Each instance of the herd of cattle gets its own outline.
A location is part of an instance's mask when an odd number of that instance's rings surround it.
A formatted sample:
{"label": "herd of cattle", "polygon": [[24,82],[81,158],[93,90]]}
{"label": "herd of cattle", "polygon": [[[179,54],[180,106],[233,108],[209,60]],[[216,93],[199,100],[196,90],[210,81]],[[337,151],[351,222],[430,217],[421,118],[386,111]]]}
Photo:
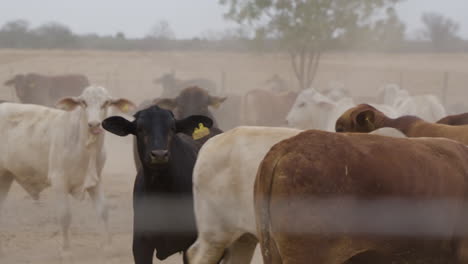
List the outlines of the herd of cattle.
{"label": "herd of cattle", "polygon": [[[155,251],[158,259],[162,260],[182,251],[184,263],[249,263],[259,242],[265,263],[321,263],[325,264],[392,263],[468,263],[468,210],[468,147],[468,113],[449,116],[440,100],[434,95],[413,95],[393,84],[380,89],[377,98],[354,98],[344,89],[337,87],[319,92],[311,87],[299,93],[283,89],[253,90],[244,95],[219,95],[214,83],[206,79],[177,80],[173,74],[167,74],[154,81],[163,87],[163,93],[137,106],[127,98],[113,98],[105,88],[91,84],[84,75],[46,76],[31,73],[19,74],[4,83],[13,86],[20,103],[4,102],[0,103],[0,134],[2,149],[0,153],[0,208],[13,182],[17,182],[35,200],[46,187],[52,187],[59,203],[58,209],[63,238],[61,258],[71,259],[69,233],[71,218],[69,194],[81,200],[87,192],[106,226],[106,243],[110,246],[111,236],[107,229],[108,209],[101,185],[102,170],[106,159],[104,147],[104,130],[119,136],[134,135],[133,153],[137,170],[133,192],[133,255],[136,264],[152,263]],[[119,116],[107,117],[110,106],[133,116],[132,120]]]}

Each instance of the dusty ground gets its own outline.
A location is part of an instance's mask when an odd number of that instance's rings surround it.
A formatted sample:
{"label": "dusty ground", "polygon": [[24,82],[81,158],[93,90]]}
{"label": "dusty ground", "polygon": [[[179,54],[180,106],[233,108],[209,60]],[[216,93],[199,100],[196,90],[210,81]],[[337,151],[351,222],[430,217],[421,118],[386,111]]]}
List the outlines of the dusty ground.
{"label": "dusty ground", "polygon": [[[293,80],[287,58],[279,55],[262,55],[211,53],[168,53],[69,51],[32,51],[0,50],[0,79],[2,83],[13,74],[32,71],[53,74],[72,72],[84,73],[94,82],[106,86],[113,95],[125,97],[138,102],[144,99],[158,96],[161,88],[152,84],[152,79],[173,69],[180,78],[199,77],[208,77],[220,83],[224,71],[226,91],[240,94],[256,87],[265,88],[263,81],[275,73],[279,73],[286,79]],[[329,81],[341,81],[355,94],[373,96],[378,86],[388,82],[400,83],[415,93],[430,92],[442,94],[443,72],[449,72],[448,98],[450,102],[463,101],[468,82],[468,55],[461,54],[451,55],[378,55],[332,54],[324,57],[315,85],[320,89],[325,88]],[[59,263],[60,238],[58,225],[54,217],[54,202],[50,197],[49,190],[44,192],[40,202],[33,201],[18,185],[14,185],[6,202],[5,209],[0,214],[0,239],[3,244],[4,256],[0,259],[0,263]],[[109,263],[132,263],[131,248],[131,228],[132,224],[131,195],[135,173],[131,153],[131,138],[120,138],[107,133],[106,144],[108,157],[104,173],[105,190],[111,207],[110,225],[113,236],[113,244],[109,254]],[[103,263],[104,253],[100,247],[103,237],[100,233],[101,224],[88,198],[83,201],[73,201],[72,246],[75,263]],[[10,89],[0,84],[0,99],[15,100]],[[175,256],[164,263],[181,263],[180,256]],[[256,264],[261,262],[257,251]]]}

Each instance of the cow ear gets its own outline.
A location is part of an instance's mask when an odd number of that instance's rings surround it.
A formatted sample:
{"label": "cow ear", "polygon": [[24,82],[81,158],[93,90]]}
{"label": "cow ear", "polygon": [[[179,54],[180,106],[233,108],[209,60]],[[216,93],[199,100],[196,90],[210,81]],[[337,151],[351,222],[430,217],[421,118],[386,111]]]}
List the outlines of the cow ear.
{"label": "cow ear", "polygon": [[134,136],[136,131],[135,127],[135,123],[131,122],[124,118],[120,116],[111,116],[113,117],[106,118],[102,123],[103,128],[109,132],[119,136],[126,136],[129,134],[133,134]]}
{"label": "cow ear", "polygon": [[375,118],[375,113],[371,110],[366,110],[361,112],[356,115],[355,122],[359,128],[366,132],[370,132],[376,129],[374,124]]}
{"label": "cow ear", "polygon": [[322,101],[318,103],[318,106],[323,109],[329,110],[329,109],[333,108],[334,105],[332,103],[324,101]]}
{"label": "cow ear", "polygon": [[213,122],[211,118],[205,116],[197,115],[193,115],[184,119],[178,120],[176,120],[176,133],[183,133],[188,135],[192,135],[195,129],[196,128],[200,127],[200,123],[201,124],[206,128],[211,128],[213,124]]}
{"label": "cow ear", "polygon": [[172,111],[177,107],[177,101],[176,99],[168,98],[156,98],[158,99],[154,99],[153,102],[155,104],[161,108]]}
{"label": "cow ear", "polygon": [[67,97],[59,100],[56,104],[56,108],[61,109],[67,111],[71,111],[75,109],[76,107],[80,105],[82,101],[76,97]]}
{"label": "cow ear", "polygon": [[209,99],[209,105],[214,108],[217,109],[220,105],[222,103],[228,98],[226,97],[210,96]]}
{"label": "cow ear", "polygon": [[117,108],[122,112],[124,113],[128,113],[133,111],[136,109],[136,105],[132,102],[131,101],[126,99],[121,98],[119,99],[115,99],[111,101],[111,106],[113,106]]}

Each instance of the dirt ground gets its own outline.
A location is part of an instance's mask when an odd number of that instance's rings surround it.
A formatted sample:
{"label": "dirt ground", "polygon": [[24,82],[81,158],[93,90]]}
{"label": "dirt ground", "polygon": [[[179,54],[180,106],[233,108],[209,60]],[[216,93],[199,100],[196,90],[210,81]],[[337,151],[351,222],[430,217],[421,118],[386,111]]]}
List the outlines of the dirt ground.
{"label": "dirt ground", "polygon": [[[241,94],[253,88],[267,88],[263,82],[277,72],[292,83],[293,77],[287,58],[281,55],[264,55],[206,52],[163,53],[79,51],[34,51],[0,50],[0,79],[2,83],[16,73],[33,72],[52,74],[73,72],[86,74],[93,83],[101,84],[108,88],[114,96],[126,97],[138,103],[144,99],[159,96],[160,88],[152,83],[153,79],[173,69],[179,78],[201,77],[211,78],[224,87],[223,93],[234,93]],[[440,95],[442,92],[444,71],[449,73],[447,96],[449,103],[463,101],[468,82],[468,55],[463,54],[449,55],[420,54],[416,55],[342,54],[325,55],[314,85],[323,90],[330,81],[340,81],[355,94],[374,96],[378,86],[390,82],[396,82],[416,93],[430,92]],[[107,161],[103,174],[105,189],[111,208],[110,215],[110,229],[113,236],[113,243],[109,252],[104,252],[101,246],[104,237],[101,233],[102,226],[88,197],[83,201],[72,201],[72,209],[73,213],[71,235],[72,250],[75,263],[104,263],[104,258],[110,263],[132,263],[131,244],[132,221],[131,197],[135,172],[131,149],[131,138],[121,138],[107,133],[106,137]],[[3,245],[4,256],[0,258],[0,263],[10,264],[23,263],[51,264],[60,263],[59,258],[60,241],[59,227],[54,216],[54,202],[50,197],[49,190],[44,191],[39,202],[33,201],[18,185],[14,185],[0,215],[0,240]],[[11,88],[0,85],[0,99],[15,100]],[[180,256],[174,256],[164,263],[182,263]],[[261,263],[258,251],[255,257],[255,263]]]}

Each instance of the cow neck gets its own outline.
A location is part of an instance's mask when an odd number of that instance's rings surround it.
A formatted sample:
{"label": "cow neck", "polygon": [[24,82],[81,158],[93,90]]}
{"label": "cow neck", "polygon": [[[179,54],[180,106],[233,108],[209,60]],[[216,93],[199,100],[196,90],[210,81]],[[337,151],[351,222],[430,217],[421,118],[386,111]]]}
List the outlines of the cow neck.
{"label": "cow neck", "polygon": [[379,118],[377,118],[375,123],[376,127],[375,126],[376,129],[384,127],[391,127],[396,129],[400,131],[406,135],[406,136],[410,136],[411,129],[413,128],[416,123],[424,122],[423,120],[415,116],[402,116],[394,119],[383,116]]}
{"label": "cow neck", "polygon": [[152,168],[142,163],[142,166],[144,174],[145,187],[149,189],[149,190],[153,190],[160,189],[165,190],[166,188],[170,183],[165,181],[169,180],[170,163],[167,164],[167,166],[163,166],[155,168]]}
{"label": "cow neck", "polygon": [[68,144],[72,145],[75,150],[82,153],[81,158],[81,162],[83,162],[83,166],[86,170],[84,181],[80,188],[80,192],[76,193],[77,198],[83,197],[84,191],[95,186],[99,181],[100,175],[98,175],[98,158],[101,152],[103,146],[104,138],[104,134],[94,135],[90,135],[85,111],[80,108],[70,112],[65,112],[64,118],[68,120],[66,123],[70,127],[65,128],[70,136],[66,139]]}

